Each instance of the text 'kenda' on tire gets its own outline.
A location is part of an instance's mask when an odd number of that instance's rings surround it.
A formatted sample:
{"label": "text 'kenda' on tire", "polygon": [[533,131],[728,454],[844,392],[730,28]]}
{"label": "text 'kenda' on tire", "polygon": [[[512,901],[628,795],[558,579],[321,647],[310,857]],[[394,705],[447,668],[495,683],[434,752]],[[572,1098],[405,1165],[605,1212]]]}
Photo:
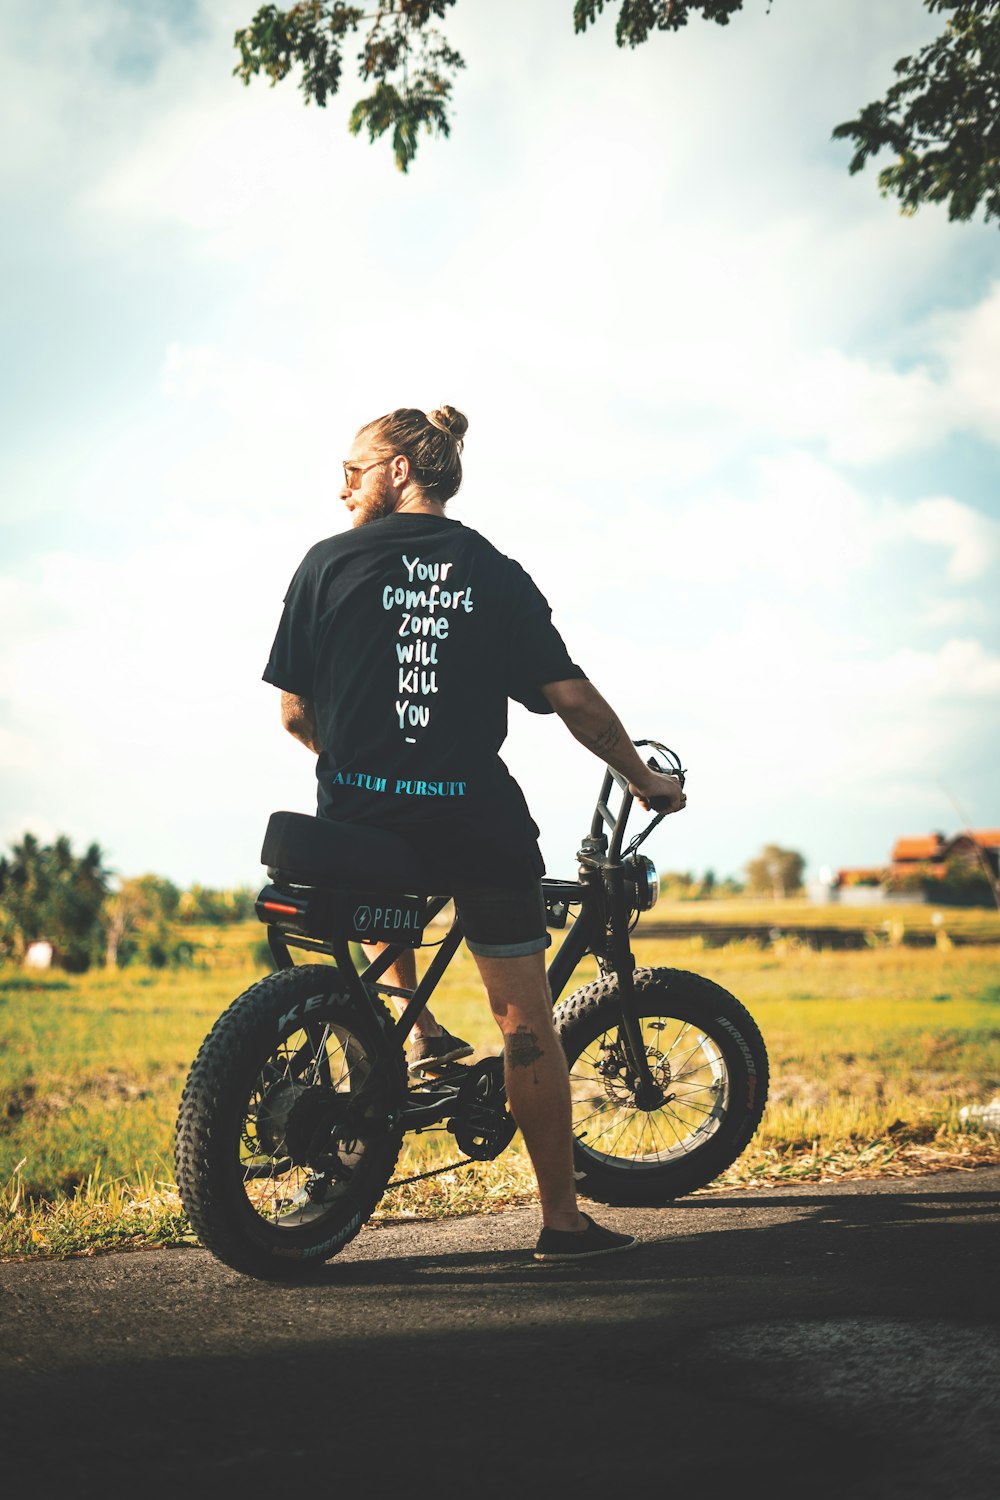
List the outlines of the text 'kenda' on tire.
{"label": "text 'kenda' on tire", "polygon": [[734,996],[710,980],[688,972],[661,968],[635,970],[636,1008],[646,1055],[658,1095],[651,1109],[638,1108],[622,1035],[617,977],[611,976],[583,987],[556,1008],[555,1021],[570,1068],[575,1164],[579,1191],[604,1203],[657,1205],[709,1183],[737,1159],[750,1140],[763,1114],[768,1088],[768,1056],[756,1023]]}
{"label": "text 'kenda' on tire", "polygon": [[403,1135],[398,1112],[405,1090],[401,1060],[378,1034],[379,1012],[389,1028],[391,1019],[380,1004],[366,1015],[354,1003],[335,967],[309,964],[272,974],[243,993],[216,1022],[195,1059],[181,1100],[176,1139],[177,1179],[182,1202],[200,1242],[230,1267],[258,1276],[280,1275],[291,1263],[327,1259],[353,1239],[379,1202],[392,1175]]}

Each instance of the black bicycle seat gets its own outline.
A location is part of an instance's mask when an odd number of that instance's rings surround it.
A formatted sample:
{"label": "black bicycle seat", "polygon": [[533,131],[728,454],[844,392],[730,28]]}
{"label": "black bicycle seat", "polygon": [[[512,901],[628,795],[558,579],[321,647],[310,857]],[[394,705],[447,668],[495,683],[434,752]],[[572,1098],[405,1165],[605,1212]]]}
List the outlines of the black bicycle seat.
{"label": "black bicycle seat", "polygon": [[291,880],[302,884],[345,885],[356,888],[368,885],[419,892],[427,886],[425,867],[415,850],[399,835],[381,828],[338,821],[287,811],[271,813],[261,852],[261,863]]}

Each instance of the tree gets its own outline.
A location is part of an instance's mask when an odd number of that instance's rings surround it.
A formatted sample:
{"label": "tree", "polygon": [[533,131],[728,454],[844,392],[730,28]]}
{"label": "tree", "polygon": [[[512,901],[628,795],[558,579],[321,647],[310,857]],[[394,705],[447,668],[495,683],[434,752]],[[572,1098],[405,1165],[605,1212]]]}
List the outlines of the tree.
{"label": "tree", "polygon": [[178,918],[183,923],[221,924],[245,921],[255,915],[256,888],[248,886],[218,890],[194,884],[179,895]]}
{"label": "tree", "polygon": [[755,859],[748,861],[746,869],[750,894],[769,896],[777,900],[783,899],[801,890],[805,859],[798,852],[785,849],[775,844],[767,844]]}
{"label": "tree", "polygon": [[947,201],[949,220],[969,220],[982,202],[985,219],[1000,218],[1000,3],[989,0],[923,0],[929,10],[953,12],[942,34],[913,57],[903,57],[894,67],[899,80],[888,89],[885,98],[864,107],[855,120],[836,126],[832,137],[853,140],[857,148],[848,168],[853,175],[882,150],[891,148],[899,160],[881,171],[877,180],[883,195],[896,194],[904,214],[914,214],[922,204]]}
{"label": "tree", "polygon": [[104,867],[102,849],[94,842],[81,857],[73,855],[69,838],[60,835],[52,845],[43,845],[30,833],[12,847],[10,858],[0,858],[0,907],[5,943],[21,959],[30,943],[44,939],[52,943],[60,963],[71,971],[86,969],[99,952],[101,940],[100,912],[107,892],[108,873]]}
{"label": "tree", "polygon": [[170,925],[177,912],[180,896],[179,889],[168,880],[152,874],[124,879],[106,900],[101,914],[105,937],[105,964],[110,967],[126,964],[135,957],[158,968],[164,966],[175,954]]}
{"label": "tree", "polygon": [[975,858],[959,857],[947,860],[944,878],[936,879],[925,878],[923,883],[925,897],[943,904],[962,906],[993,906],[996,902],[996,891],[988,865],[984,869]]}
{"label": "tree", "polygon": [[[904,214],[912,214],[924,203],[947,202],[950,220],[968,220],[982,203],[985,219],[1000,218],[1000,0],[921,0],[929,11],[948,14],[944,29],[936,41],[895,63],[897,78],[883,98],[861,108],[856,119],[835,126],[832,138],[853,141],[856,149],[848,170],[854,175],[883,150],[893,150],[898,160],[881,171],[877,181],[883,196],[896,195]],[[359,53],[359,78],[373,89],[355,103],[348,122],[352,134],[367,130],[371,142],[391,130],[396,164],[405,173],[415,157],[420,131],[448,136],[452,79],[465,62],[430,22],[443,18],[457,0],[373,0],[369,10],[337,0],[301,0],[286,10],[268,2],[234,38],[241,60],[233,72],[246,84],[263,71],[275,85],[299,65],[304,98],[322,107],[340,89],[345,43],[369,22]],[[620,0],[615,35],[618,47],[636,48],[654,33],[681,30],[693,15],[724,27],[744,5],[744,0]],[[573,19],[577,34],[595,25],[610,0],[574,0]]]}

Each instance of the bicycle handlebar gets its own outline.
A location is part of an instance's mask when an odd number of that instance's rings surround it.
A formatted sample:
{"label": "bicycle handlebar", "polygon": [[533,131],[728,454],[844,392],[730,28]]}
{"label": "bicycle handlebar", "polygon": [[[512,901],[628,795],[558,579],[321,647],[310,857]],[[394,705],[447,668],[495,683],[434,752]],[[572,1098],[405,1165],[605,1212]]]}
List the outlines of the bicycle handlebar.
{"label": "bicycle handlebar", "polygon": [[679,756],[673,750],[657,741],[649,740],[640,740],[634,742],[637,748],[642,747],[649,747],[666,757],[666,764],[661,764],[655,755],[649,758],[646,763],[649,768],[661,774],[671,775],[676,778],[683,789],[687,772],[682,766]]}
{"label": "bicycle handlebar", "polygon": [[[591,828],[591,838],[601,836],[605,824],[611,831],[608,853],[613,860],[619,858],[625,829],[634,799],[627,778],[608,765],[595,810]],[[645,739],[633,742],[637,748],[648,747],[658,753],[646,761],[650,768],[660,773],[675,776],[683,789],[686,773],[676,752],[657,741]],[[650,805],[654,815],[651,821],[630,844],[627,853],[632,854],[667,814],[669,807],[657,808],[656,804],[664,799],[655,799]],[[616,814],[612,813],[608,804],[611,789],[616,783],[624,796]]]}

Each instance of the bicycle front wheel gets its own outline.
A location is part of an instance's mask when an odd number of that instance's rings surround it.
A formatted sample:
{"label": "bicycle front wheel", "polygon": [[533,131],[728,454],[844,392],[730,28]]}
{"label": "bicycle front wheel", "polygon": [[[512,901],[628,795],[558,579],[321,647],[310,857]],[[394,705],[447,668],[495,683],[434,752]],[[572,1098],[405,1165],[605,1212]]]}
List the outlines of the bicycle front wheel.
{"label": "bicycle front wheel", "polygon": [[335,967],[310,964],[271,974],[240,996],[219,1019],[200,1049],[183,1091],[176,1132],[176,1164],[179,1193],[191,1224],[203,1245],[232,1268],[261,1278],[281,1275],[299,1263],[331,1258],[357,1234],[380,1200],[391,1177],[403,1137],[399,1117],[405,1092],[403,1054],[387,1040],[391,1019],[380,1005],[373,1014],[359,1009]]}
{"label": "bicycle front wheel", "polygon": [[579,1191],[595,1200],[608,1203],[657,1205],[708,1184],[739,1157],[759,1124],[767,1097],[768,1065],[765,1045],[749,1012],[728,992],[702,976],[670,969],[638,969],[634,977],[639,1025],[657,1096],[648,1109],[638,1106],[625,1051],[617,980],[613,975],[584,987],[557,1007],[554,1018],[570,1068],[575,1164]]}

